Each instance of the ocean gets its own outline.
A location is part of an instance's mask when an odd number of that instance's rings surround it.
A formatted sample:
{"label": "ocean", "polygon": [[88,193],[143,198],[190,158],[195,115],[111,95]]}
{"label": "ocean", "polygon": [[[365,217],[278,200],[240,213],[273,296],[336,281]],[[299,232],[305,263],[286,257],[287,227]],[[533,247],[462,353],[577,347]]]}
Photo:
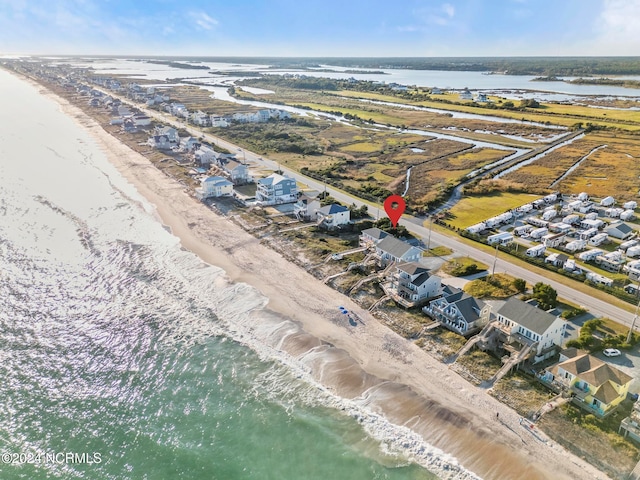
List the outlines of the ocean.
{"label": "ocean", "polygon": [[[265,320],[267,299],[249,285],[229,283],[220,269],[203,263],[161,225],[153,208],[109,163],[87,132],[62,113],[56,103],[40,94],[37,88],[0,69],[0,83],[4,104],[0,112],[0,415],[0,479],[79,479],[430,479],[448,476],[457,462],[414,437],[409,430],[393,426],[358,402],[341,399],[311,380],[304,364],[269,345],[257,343],[244,331],[249,320],[256,325]],[[426,470],[424,458],[431,458],[432,472]],[[428,453],[416,461],[415,452]]]}

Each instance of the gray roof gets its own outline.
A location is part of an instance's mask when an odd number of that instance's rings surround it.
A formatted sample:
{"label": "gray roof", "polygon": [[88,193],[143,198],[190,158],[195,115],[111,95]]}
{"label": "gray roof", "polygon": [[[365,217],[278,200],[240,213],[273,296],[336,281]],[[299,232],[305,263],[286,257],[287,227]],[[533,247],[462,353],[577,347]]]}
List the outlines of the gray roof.
{"label": "gray roof", "polygon": [[391,235],[384,237],[378,244],[377,248],[397,258],[403,257],[410,249],[415,248],[411,245],[398,239]]}
{"label": "gray roof", "polygon": [[258,183],[265,185],[275,185],[281,182],[286,181],[291,181],[294,179],[277,174],[274,173],[264,178],[258,180]]}
{"label": "gray roof", "polygon": [[332,205],[327,205],[319,209],[318,212],[324,215],[328,215],[347,211],[349,209],[341,205],[335,204],[330,204]]}
{"label": "gray roof", "polygon": [[466,322],[472,322],[480,318],[478,313],[486,305],[481,301],[472,296],[462,291],[459,291],[444,297],[444,299],[449,304],[455,304]]}
{"label": "gray roof", "polygon": [[497,315],[501,315],[536,333],[542,336],[555,321],[557,317],[551,314],[515,298],[511,298],[497,311]]}
{"label": "gray roof", "polygon": [[632,227],[625,223],[619,223],[617,224],[611,225],[610,227],[606,229],[607,231],[615,229],[619,231],[624,234],[625,234],[629,233],[633,231]]}
{"label": "gray roof", "polygon": [[398,265],[398,269],[410,275],[414,275],[428,272],[428,269],[415,262],[405,262],[407,263],[402,263]]}
{"label": "gray roof", "polygon": [[362,234],[367,235],[377,240],[383,239],[389,235],[391,235],[386,232],[385,232],[378,228],[375,227],[373,228],[366,229],[361,232]]}
{"label": "gray roof", "polygon": [[424,272],[422,273],[416,277],[416,279],[411,282],[414,285],[418,286],[418,287],[425,283],[431,276],[428,272]]}

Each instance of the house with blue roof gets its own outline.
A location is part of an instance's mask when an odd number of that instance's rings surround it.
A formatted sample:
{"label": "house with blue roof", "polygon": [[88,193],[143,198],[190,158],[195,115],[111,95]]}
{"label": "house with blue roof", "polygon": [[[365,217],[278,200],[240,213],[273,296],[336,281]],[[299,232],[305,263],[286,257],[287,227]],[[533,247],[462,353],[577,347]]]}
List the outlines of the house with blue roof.
{"label": "house with blue roof", "polygon": [[295,179],[274,173],[257,181],[256,200],[266,205],[271,205],[287,203],[292,203],[296,201],[298,191]]}
{"label": "house with blue roof", "polygon": [[327,205],[321,208],[317,212],[317,218],[318,226],[331,230],[339,228],[350,223],[350,213],[349,209],[341,205],[335,204]]}

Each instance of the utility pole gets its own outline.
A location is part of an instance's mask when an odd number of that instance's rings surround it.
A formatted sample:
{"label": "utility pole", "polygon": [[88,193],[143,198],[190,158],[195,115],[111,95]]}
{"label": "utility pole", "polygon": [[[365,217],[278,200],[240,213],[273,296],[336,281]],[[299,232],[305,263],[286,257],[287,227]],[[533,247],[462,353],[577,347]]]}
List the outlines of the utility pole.
{"label": "utility pole", "polygon": [[[635,325],[635,323],[638,317],[638,313],[640,308],[640,300],[639,298],[638,302],[629,332],[627,336],[627,338],[626,342],[630,344],[632,335]],[[638,293],[640,297],[640,282],[638,285]]]}
{"label": "utility pole", "polygon": [[428,241],[427,250],[429,253],[430,249],[430,241],[432,228],[433,216],[431,215],[429,215],[429,226]]}
{"label": "utility pole", "polygon": [[497,262],[498,251],[500,243],[498,243],[500,242],[496,243],[496,248],[492,270],[491,276],[493,277],[495,273],[496,262]]}

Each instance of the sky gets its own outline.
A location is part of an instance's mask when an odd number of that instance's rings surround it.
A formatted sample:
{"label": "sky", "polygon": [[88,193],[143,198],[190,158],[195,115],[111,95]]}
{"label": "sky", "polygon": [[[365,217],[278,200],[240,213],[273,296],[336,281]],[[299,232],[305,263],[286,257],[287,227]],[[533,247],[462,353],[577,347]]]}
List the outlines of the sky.
{"label": "sky", "polygon": [[388,56],[585,56],[640,55],[640,0],[322,0],[0,0],[0,54],[160,55],[209,56]]}

